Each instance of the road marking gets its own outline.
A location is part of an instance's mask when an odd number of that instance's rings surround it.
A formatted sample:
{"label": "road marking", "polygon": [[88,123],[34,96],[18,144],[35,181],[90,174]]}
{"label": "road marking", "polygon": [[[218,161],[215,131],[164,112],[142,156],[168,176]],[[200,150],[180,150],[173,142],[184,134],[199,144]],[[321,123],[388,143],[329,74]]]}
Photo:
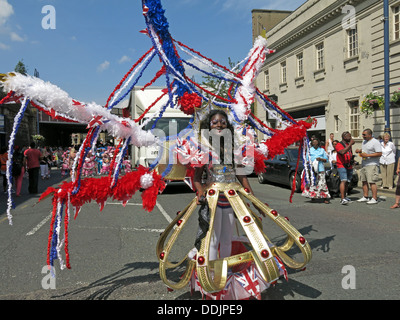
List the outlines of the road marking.
{"label": "road marking", "polygon": [[49,221],[52,216],[52,213],[49,213],[51,214],[44,219],[34,228],[26,234],[26,236],[30,236],[34,234],[48,221]]}
{"label": "road marking", "polygon": [[8,217],[6,217],[2,219],[1,218],[0,223],[1,223],[8,219]]}
{"label": "road marking", "polygon": [[[121,203],[110,202],[106,202],[107,205],[119,205],[123,206],[123,204]],[[126,203],[126,205],[141,206],[142,206],[142,203],[128,203],[130,202]]]}
{"label": "road marking", "polygon": [[138,231],[153,232],[160,233],[164,232],[165,229],[154,229],[138,228],[125,228],[125,227],[121,229],[124,231]]}
{"label": "road marking", "polygon": [[[52,215],[52,213],[50,213],[50,215],[43,219],[39,224],[26,234],[26,236],[30,236],[35,234],[43,225],[51,219]],[[155,232],[160,233],[164,231],[164,229],[150,229],[130,228],[123,228],[123,230],[130,231],[142,231]],[[156,201],[156,205],[162,214],[169,223],[171,224],[172,220],[171,218],[159,203],[160,202]],[[135,205],[140,206],[143,204],[139,203],[127,203],[127,205]],[[120,203],[108,203],[107,201],[107,204],[123,205]],[[1,222],[6,219],[5,217]]]}
{"label": "road marking", "polygon": [[156,205],[166,219],[170,224],[172,221],[172,219],[170,217],[167,213],[159,203],[160,202],[156,201]]}

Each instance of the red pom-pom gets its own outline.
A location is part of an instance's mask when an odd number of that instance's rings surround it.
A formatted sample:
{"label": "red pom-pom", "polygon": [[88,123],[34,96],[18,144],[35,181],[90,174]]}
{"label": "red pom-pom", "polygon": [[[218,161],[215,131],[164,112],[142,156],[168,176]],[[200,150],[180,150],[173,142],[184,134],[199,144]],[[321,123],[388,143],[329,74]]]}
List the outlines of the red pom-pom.
{"label": "red pom-pom", "polygon": [[194,112],[195,108],[199,108],[201,105],[201,101],[202,103],[201,97],[199,96],[195,93],[191,93],[185,92],[178,102],[180,106],[181,111],[185,113],[185,114],[192,115]]}

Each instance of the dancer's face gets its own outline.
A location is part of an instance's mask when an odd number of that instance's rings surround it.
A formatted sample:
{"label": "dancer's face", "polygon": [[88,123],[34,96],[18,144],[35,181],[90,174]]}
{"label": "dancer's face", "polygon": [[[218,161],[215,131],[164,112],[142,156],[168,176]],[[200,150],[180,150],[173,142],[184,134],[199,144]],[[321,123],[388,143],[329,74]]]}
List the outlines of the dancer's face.
{"label": "dancer's face", "polygon": [[210,129],[222,130],[227,128],[227,120],[224,116],[220,114],[217,114],[213,116],[210,121]]}

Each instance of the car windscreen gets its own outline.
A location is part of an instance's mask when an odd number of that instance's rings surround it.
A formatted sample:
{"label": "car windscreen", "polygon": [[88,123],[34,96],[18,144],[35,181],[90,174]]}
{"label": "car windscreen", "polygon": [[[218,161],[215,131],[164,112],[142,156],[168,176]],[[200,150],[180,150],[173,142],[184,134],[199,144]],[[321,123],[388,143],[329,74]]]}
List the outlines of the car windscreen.
{"label": "car windscreen", "polygon": [[290,157],[293,161],[297,161],[298,155],[298,149],[287,149],[287,151]]}

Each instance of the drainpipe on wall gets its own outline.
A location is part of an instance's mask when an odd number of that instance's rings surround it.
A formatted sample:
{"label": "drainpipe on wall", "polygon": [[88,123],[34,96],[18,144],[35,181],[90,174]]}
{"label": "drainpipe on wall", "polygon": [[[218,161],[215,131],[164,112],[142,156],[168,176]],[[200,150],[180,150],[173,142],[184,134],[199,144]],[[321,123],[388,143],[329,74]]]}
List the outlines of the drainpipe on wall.
{"label": "drainpipe on wall", "polygon": [[384,0],[383,4],[384,18],[383,23],[384,21],[384,89],[385,111],[385,127],[384,132],[391,133],[390,124],[390,78],[389,55],[389,0]]}

